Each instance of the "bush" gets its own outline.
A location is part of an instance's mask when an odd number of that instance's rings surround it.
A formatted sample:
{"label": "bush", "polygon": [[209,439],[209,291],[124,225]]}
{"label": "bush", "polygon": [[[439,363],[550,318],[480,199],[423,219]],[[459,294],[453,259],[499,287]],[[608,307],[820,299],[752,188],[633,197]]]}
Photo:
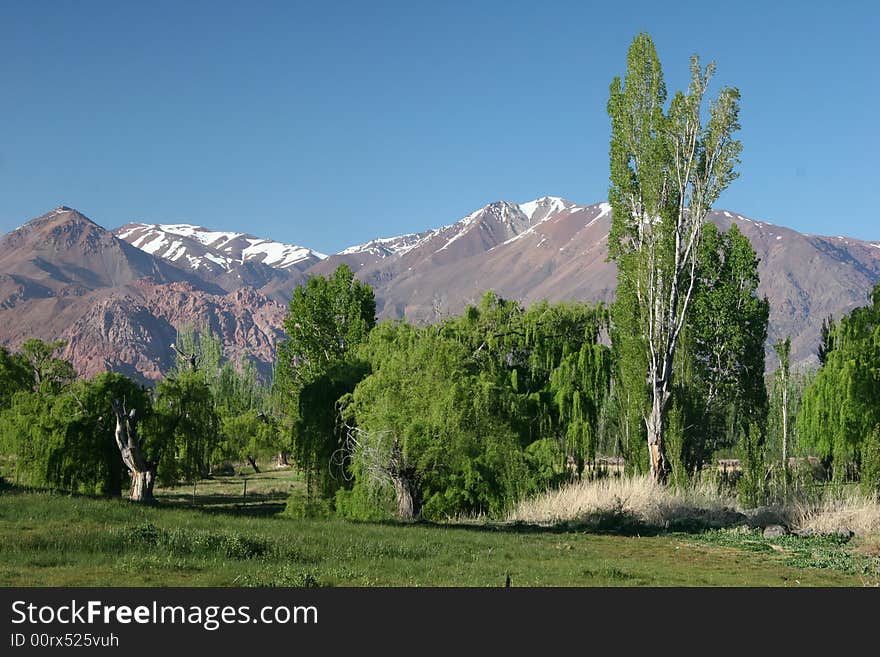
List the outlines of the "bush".
{"label": "bush", "polygon": [[272,547],[266,539],[235,533],[230,534],[195,530],[177,527],[169,531],[158,528],[150,522],[139,525],[122,528],[119,533],[123,544],[138,547],[156,548],[171,555],[180,556],[202,553],[203,554],[219,553],[229,559],[245,560],[260,557],[268,553]]}
{"label": "bush", "polygon": [[862,459],[862,464],[860,476],[860,486],[864,494],[869,497],[875,499],[880,499],[880,424],[874,429],[863,450]]}
{"label": "bush", "polygon": [[284,513],[287,517],[300,519],[307,518],[327,518],[333,515],[333,509],[330,501],[323,498],[308,495],[305,490],[297,489],[292,491],[287,501]]}
{"label": "bush", "polygon": [[390,487],[377,488],[358,483],[351,490],[341,489],[337,491],[335,501],[336,515],[345,519],[363,521],[378,521],[394,519],[396,510],[396,504],[394,494]]}
{"label": "bush", "polygon": [[270,547],[268,542],[264,539],[242,535],[237,533],[224,536],[221,541],[221,546],[226,556],[229,558],[240,560],[246,560],[256,558],[264,555],[269,552]]}
{"label": "bush", "polygon": [[120,532],[123,543],[133,545],[154,545],[158,544],[160,536],[160,531],[156,526],[148,522],[140,525],[129,527],[124,527]]}
{"label": "bush", "polygon": [[547,489],[555,487],[567,480],[568,474],[561,466],[564,456],[557,441],[550,439],[541,439],[528,445],[525,451],[525,457],[529,472],[528,493],[532,494],[542,492]]}

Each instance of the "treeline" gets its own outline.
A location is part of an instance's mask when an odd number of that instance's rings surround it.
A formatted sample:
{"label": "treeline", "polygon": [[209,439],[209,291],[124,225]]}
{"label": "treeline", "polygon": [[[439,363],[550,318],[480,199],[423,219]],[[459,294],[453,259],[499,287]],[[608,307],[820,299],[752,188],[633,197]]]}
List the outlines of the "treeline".
{"label": "treeline", "polygon": [[[331,277],[314,277],[294,292],[284,327],[289,339],[280,346],[273,382],[261,382],[247,360],[236,365],[223,358],[218,337],[186,326],[177,339],[178,365],[151,389],[118,374],[108,373],[78,381],[70,363],[56,356],[63,344],[28,340],[15,354],[0,348],[0,440],[6,477],[21,484],[116,496],[134,484],[116,435],[121,425],[136,427],[137,447],[152,467],[152,481],[171,486],[212,475],[229,463],[285,462],[288,456],[305,477],[306,491],[291,497],[289,512],[296,515],[329,514],[355,519],[414,518],[438,519],[471,514],[500,515],[524,497],[585,477],[646,472],[649,467],[644,419],[648,397],[638,350],[639,335],[626,330],[623,295],[615,305],[541,302],[528,308],[488,292],[464,313],[424,327],[401,321],[376,322],[374,293],[343,264]],[[740,497],[747,506],[765,503],[794,475],[789,460],[817,454],[823,470],[839,480],[857,480],[876,495],[880,461],[878,395],[880,357],[880,285],[873,293],[873,304],[825,326],[819,372],[791,371],[787,341],[775,345],[781,366],[765,381],[764,360],[768,307],[757,294],[757,259],[746,238],[734,227],[726,234],[709,225],[704,228],[699,281],[676,361],[676,378],[666,436],[672,484],[687,485],[723,456],[740,460]],[[126,410],[121,422],[112,405],[115,399]]]}
{"label": "treeline", "polygon": [[[255,465],[257,459],[289,450],[289,440],[272,408],[275,403],[270,389],[258,380],[255,368],[246,360],[237,367],[222,358],[219,339],[208,331],[200,333],[190,327],[182,328],[176,346],[182,356],[170,373],[153,388],[144,387],[122,374],[106,372],[87,380],[77,380],[72,364],[56,356],[65,343],[27,340],[15,354],[0,346],[0,453],[4,458],[3,474],[16,483],[32,486],[46,486],[87,494],[120,495],[124,486],[131,486],[130,496],[139,501],[151,501],[153,484],[173,485],[209,476],[215,467],[227,460],[246,461]],[[146,489],[135,492],[134,472],[126,471],[127,457],[132,450],[143,456],[144,467],[150,471]],[[120,429],[132,429],[120,444]],[[122,413],[116,414],[115,401]]]}
{"label": "treeline", "polygon": [[[561,483],[606,474],[610,463],[628,473],[644,473],[649,467],[645,418],[649,412],[644,336],[631,319],[626,289],[611,308],[583,303],[537,304],[527,308],[489,292],[461,315],[425,327],[394,320],[376,325],[373,292],[343,265],[330,278],[314,277],[294,294],[284,329],[291,338],[282,346],[277,370],[291,422],[295,461],[307,476],[307,493],[290,501],[295,513],[335,512],[350,518],[437,518],[473,514],[500,515],[518,500]],[[723,234],[710,224],[703,227],[692,312],[688,315],[674,364],[676,376],[665,435],[673,485],[687,485],[720,455],[741,456],[749,474],[740,481],[744,500],[756,505],[766,499],[766,465],[775,456],[768,435],[781,386],[766,387],[764,350],[769,309],[767,300],[758,297],[758,260],[749,242],[735,226]],[[789,376],[785,390],[796,390]]]}
{"label": "treeline", "polygon": [[498,514],[522,497],[572,476],[579,478],[613,436],[605,416],[611,381],[612,351],[599,340],[609,321],[606,309],[600,305],[538,303],[527,310],[490,292],[462,315],[425,327],[392,320],[376,325],[373,293],[343,265],[329,278],[314,277],[294,294],[285,328],[290,340],[281,348],[279,365],[294,421],[294,457],[308,481],[306,505],[322,504],[346,517],[442,518],[463,513]]}

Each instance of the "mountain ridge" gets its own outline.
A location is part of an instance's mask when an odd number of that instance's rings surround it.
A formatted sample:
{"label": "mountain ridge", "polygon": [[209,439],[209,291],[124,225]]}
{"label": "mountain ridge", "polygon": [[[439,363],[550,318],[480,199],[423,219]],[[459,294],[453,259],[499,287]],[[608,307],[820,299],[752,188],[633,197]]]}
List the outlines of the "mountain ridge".
{"label": "mountain ridge", "polygon": [[[540,300],[612,301],[616,282],[616,266],[606,258],[611,215],[607,202],[583,205],[558,197],[547,196],[520,204],[502,200],[491,203],[448,225],[394,237],[380,237],[327,256],[305,246],[286,244],[248,234],[182,224],[127,223],[109,232],[69,206],[61,206],[0,237],[0,343],[14,348],[27,337],[68,339],[65,354],[84,375],[113,368],[149,382],[161,376],[175,360],[168,346],[181,322],[205,323],[220,335],[226,354],[233,359],[249,356],[268,377],[278,342],[284,339],[281,325],[292,290],[313,275],[328,275],[343,261],[376,291],[378,317],[431,322],[461,311],[488,289],[527,305]],[[813,365],[821,322],[829,315],[837,317],[863,303],[867,292],[880,278],[880,243],[841,236],[810,235],[723,209],[711,211],[708,219],[725,231],[735,222],[752,243],[760,260],[761,288],[771,302],[771,324],[767,348],[769,369],[774,365],[770,344],[790,333],[794,363]]]}

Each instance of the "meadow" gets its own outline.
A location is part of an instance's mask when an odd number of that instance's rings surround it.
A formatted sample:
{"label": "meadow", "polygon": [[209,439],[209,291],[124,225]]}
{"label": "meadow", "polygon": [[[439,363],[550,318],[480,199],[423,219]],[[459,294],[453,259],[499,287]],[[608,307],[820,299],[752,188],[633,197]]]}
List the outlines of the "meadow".
{"label": "meadow", "polygon": [[815,534],[764,539],[760,528],[738,527],[682,531],[620,522],[621,515],[605,515],[605,522],[530,522],[512,517],[504,522],[476,519],[445,522],[375,523],[287,517],[282,513],[291,488],[302,485],[292,470],[270,470],[253,474],[243,471],[186,486],[159,490],[157,506],[5,486],[0,494],[0,586],[323,586],[396,587],[435,586],[502,587],[510,576],[510,586],[880,586],[880,541],[876,535]]}

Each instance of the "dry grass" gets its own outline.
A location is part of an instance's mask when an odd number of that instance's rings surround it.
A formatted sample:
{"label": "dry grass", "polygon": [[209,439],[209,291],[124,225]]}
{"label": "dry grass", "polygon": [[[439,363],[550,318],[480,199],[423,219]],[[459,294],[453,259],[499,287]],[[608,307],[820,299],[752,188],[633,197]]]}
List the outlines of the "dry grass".
{"label": "dry grass", "polygon": [[827,498],[815,505],[796,507],[792,523],[795,528],[802,531],[807,530],[817,533],[831,533],[841,531],[851,531],[857,535],[880,534],[880,503],[855,493],[850,493],[843,496]]}
{"label": "dry grass", "polygon": [[663,528],[695,524],[707,527],[723,527],[743,517],[735,511],[735,501],[721,496],[707,484],[699,484],[686,490],[679,490],[654,484],[648,476],[636,477],[614,477],[576,483],[550,491],[541,496],[520,503],[510,516],[511,521],[539,524],[582,523],[589,525],[599,525],[621,521]]}
{"label": "dry grass", "polygon": [[861,536],[880,534],[880,504],[852,492],[835,494],[830,491],[819,501],[810,503],[796,498],[787,504],[757,509],[742,509],[733,497],[719,494],[712,482],[699,483],[685,490],[659,486],[646,477],[612,477],[568,485],[520,503],[509,517],[509,521],[545,525],[576,523],[597,527],[627,525],[640,525],[664,529],[691,528],[715,528],[743,525],[761,527],[771,524],[784,524],[796,531],[805,531],[820,534],[850,531]]}

